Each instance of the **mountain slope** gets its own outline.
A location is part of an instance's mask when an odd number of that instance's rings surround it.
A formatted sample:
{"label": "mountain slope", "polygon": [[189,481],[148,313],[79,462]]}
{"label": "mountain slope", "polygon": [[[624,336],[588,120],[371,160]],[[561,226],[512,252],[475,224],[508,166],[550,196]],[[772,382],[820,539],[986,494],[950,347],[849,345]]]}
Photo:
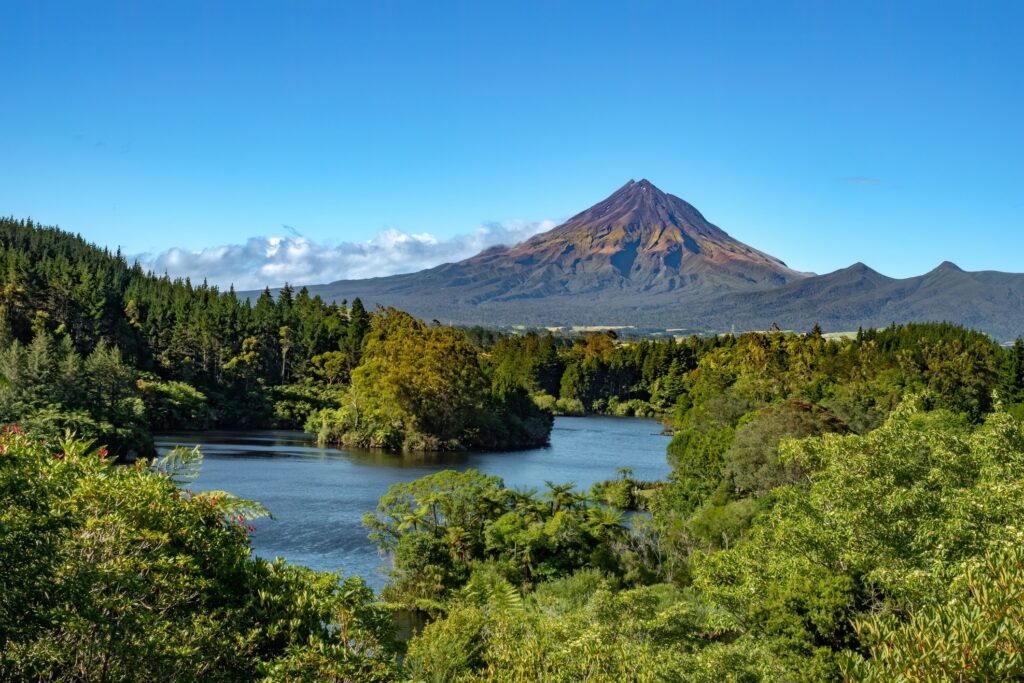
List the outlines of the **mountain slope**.
{"label": "mountain slope", "polygon": [[704,333],[767,328],[774,323],[786,329],[808,329],[818,323],[827,331],[845,331],[897,322],[947,320],[983,330],[1003,340],[1024,334],[1024,275],[994,272],[965,272],[949,262],[922,276],[904,279],[889,278],[860,263],[819,277],[796,272],[780,260],[741,243],[705,219],[694,206],[643,181],[631,181],[603,201],[569,219],[566,223],[517,245],[492,248],[468,259],[415,273],[363,280],[348,280],[308,288],[328,300],[361,298],[366,305],[390,305],[428,319],[458,324],[554,326],[571,325],[626,325]]}
{"label": "mountain slope", "polygon": [[779,285],[802,277],[779,260],[739,242],[706,220],[693,206],[674,196],[662,192],[647,180],[629,182],[605,200],[570,219],[566,223],[516,246],[470,259],[471,264],[490,264],[509,261],[531,269],[524,285],[527,292],[562,293],[619,287],[648,292],[666,292],[681,289],[700,290],[753,289],[767,285]]}
{"label": "mountain slope", "polygon": [[729,292],[768,289],[804,279],[806,275],[789,269],[782,261],[741,243],[705,219],[696,208],[677,197],[662,192],[647,180],[630,181],[608,198],[557,227],[518,245],[491,248],[469,259],[410,274],[363,280],[341,281],[311,288],[311,292],[333,299],[361,297],[365,303],[395,305],[427,317],[493,323],[552,321],[560,320],[562,311],[590,307],[596,300],[628,311],[646,304],[649,298],[669,295],[672,302],[705,298]]}
{"label": "mountain slope", "polygon": [[705,323],[723,329],[734,323],[742,329],[765,329],[774,322],[783,328],[808,329],[817,323],[827,330],[853,330],[859,327],[882,326],[895,322],[920,321],[949,321],[985,331],[1000,339],[1008,340],[1024,333],[1024,275],[992,271],[966,272],[948,261],[925,275],[903,279],[888,278],[860,264],[832,273],[814,277],[769,291],[719,297],[703,313]]}

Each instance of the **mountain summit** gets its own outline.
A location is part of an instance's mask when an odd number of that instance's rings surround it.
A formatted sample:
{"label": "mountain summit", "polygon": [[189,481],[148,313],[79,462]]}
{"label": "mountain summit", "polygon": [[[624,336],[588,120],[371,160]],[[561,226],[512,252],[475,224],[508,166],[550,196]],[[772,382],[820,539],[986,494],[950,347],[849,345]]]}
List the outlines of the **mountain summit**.
{"label": "mountain summit", "polygon": [[664,193],[647,180],[629,181],[612,195],[555,228],[516,245],[493,247],[469,259],[414,273],[366,280],[340,281],[309,290],[329,299],[361,297],[364,302],[393,305],[430,318],[483,321],[492,324],[571,319],[570,310],[617,307],[629,310],[652,303],[650,297],[661,297],[662,303],[704,298],[723,293],[767,289],[803,279],[805,275],[789,269],[782,261],[743,244],[706,220],[696,208],[676,196]]}
{"label": "mountain summit", "polygon": [[645,292],[668,292],[685,288],[691,290],[754,289],[785,284],[805,276],[788,268],[782,261],[741,243],[707,220],[695,207],[675,196],[665,193],[645,179],[638,182],[631,180],[605,200],[574,216],[562,225],[511,248],[493,250],[468,261],[502,269],[514,263],[530,271],[518,287],[519,294],[593,291],[607,289],[632,289]]}

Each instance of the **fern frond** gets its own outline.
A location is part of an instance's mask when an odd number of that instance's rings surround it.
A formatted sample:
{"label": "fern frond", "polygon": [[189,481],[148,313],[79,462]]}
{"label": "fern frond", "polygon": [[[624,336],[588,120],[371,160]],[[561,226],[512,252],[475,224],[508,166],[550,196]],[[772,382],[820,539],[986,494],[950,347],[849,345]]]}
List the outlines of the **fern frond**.
{"label": "fern frond", "polygon": [[203,457],[198,446],[190,449],[178,445],[166,455],[156,460],[151,467],[156,472],[171,479],[176,485],[181,486],[192,482],[199,474],[202,464]]}
{"label": "fern frond", "polygon": [[193,497],[194,500],[205,500],[218,509],[226,521],[242,523],[261,518],[274,518],[267,508],[258,502],[238,497],[233,494],[223,491],[205,491],[196,493]]}

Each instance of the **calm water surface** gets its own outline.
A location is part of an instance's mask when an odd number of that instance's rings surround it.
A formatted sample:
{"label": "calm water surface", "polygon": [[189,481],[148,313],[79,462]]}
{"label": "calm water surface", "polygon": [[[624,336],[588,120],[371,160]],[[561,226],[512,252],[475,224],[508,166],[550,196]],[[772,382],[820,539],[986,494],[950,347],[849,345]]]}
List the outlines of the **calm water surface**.
{"label": "calm water surface", "polygon": [[268,558],[277,556],[318,569],[343,571],[346,575],[359,574],[377,589],[385,583],[386,562],[368,540],[360,521],[364,512],[374,509],[379,498],[393,483],[406,482],[443,469],[463,470],[472,468],[501,477],[509,487],[543,489],[545,479],[558,483],[575,482],[578,489],[588,489],[593,483],[616,476],[617,467],[632,467],[636,478],[651,480],[665,477],[669,471],[664,452],[669,438],[660,435],[660,425],[652,420],[598,417],[558,417],[555,422],[549,447],[522,451],[424,456],[399,455],[318,447],[310,435],[288,431],[222,431],[168,434],[156,437],[161,454],[177,445],[200,446],[205,458],[200,476],[191,487],[195,490],[223,490],[264,503],[276,519],[258,521],[251,542],[255,553]]}

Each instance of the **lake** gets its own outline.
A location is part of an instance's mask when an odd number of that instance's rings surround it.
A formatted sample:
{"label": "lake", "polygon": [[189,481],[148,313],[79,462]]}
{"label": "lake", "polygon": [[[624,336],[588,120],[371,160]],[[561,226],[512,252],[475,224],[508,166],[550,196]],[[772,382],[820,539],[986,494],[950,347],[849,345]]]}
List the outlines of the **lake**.
{"label": "lake", "polygon": [[502,478],[509,487],[542,490],[546,479],[556,483],[574,482],[581,491],[602,480],[617,477],[616,468],[631,467],[635,478],[649,480],[664,478],[669,472],[665,451],[669,438],[659,434],[662,426],[653,420],[603,417],[557,417],[548,447],[519,451],[418,455],[402,455],[319,447],[310,435],[291,431],[212,431],[159,435],[155,441],[162,455],[177,445],[200,446],[204,459],[201,474],[190,488],[194,490],[222,490],[263,503],[276,518],[256,521],[251,540],[254,552],[266,558],[280,557],[321,570],[341,570],[347,575],[358,574],[377,590],[386,583],[386,563],[368,539],[360,521],[364,513],[374,509],[380,496],[394,483],[407,482],[444,469],[463,470],[473,468]]}

